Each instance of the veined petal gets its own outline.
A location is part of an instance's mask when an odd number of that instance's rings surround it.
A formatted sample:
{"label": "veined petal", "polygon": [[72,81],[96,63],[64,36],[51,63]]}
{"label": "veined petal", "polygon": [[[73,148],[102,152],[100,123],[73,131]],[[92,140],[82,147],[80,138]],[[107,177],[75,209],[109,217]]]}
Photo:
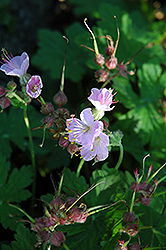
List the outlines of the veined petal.
{"label": "veined petal", "polygon": [[94,118],[92,114],[91,108],[87,108],[83,110],[80,114],[80,118],[85,124],[89,126],[94,122]]}

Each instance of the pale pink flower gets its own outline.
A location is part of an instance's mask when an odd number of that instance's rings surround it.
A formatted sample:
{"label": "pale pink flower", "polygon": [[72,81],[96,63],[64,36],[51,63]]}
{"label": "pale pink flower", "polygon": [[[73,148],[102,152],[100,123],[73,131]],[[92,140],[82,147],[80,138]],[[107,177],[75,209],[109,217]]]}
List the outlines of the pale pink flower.
{"label": "pale pink flower", "polygon": [[0,68],[0,70],[5,72],[6,75],[22,77],[26,72],[29,66],[29,57],[27,53],[25,52],[22,53],[21,56],[17,56],[13,57],[12,55],[8,55],[7,52],[5,52],[3,53],[4,57],[2,58],[4,63]]}
{"label": "pale pink flower", "polygon": [[113,104],[114,103],[113,98],[115,94],[112,94],[113,90],[109,89],[109,90],[105,88],[100,89],[94,88],[91,89],[91,94],[88,98],[89,101],[95,106],[98,111],[111,111],[114,107],[115,106],[111,107],[109,106]]}
{"label": "pale pink flower", "polygon": [[93,143],[93,146],[91,150],[86,149],[88,148],[83,147],[81,148],[80,153],[82,157],[85,161],[89,161],[95,158],[95,161],[104,161],[108,156],[108,148],[107,148],[109,145],[109,137],[105,133],[101,132],[95,139]]}
{"label": "pale pink flower", "polygon": [[32,98],[36,98],[40,95],[42,90],[41,89],[43,86],[41,78],[39,75],[33,75],[28,82],[26,86],[26,91],[27,95],[31,97]]}
{"label": "pale pink flower", "polygon": [[80,119],[74,118],[68,119],[67,118],[66,123],[69,133],[69,140],[70,142],[74,142],[74,141],[80,145],[81,145],[88,149],[92,149],[95,138],[97,136],[102,132],[103,128],[103,123],[100,121],[95,121],[90,108],[87,108],[83,110],[80,115]]}

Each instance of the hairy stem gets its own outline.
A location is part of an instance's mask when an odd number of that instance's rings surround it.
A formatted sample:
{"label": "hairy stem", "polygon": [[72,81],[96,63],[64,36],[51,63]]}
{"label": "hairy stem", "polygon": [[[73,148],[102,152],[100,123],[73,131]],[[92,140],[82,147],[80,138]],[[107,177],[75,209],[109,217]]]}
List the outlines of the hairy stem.
{"label": "hairy stem", "polygon": [[29,141],[30,151],[31,155],[31,159],[33,171],[34,176],[33,180],[32,189],[32,199],[33,201],[35,197],[36,181],[36,169],[35,158],[34,147],[32,137],[30,126],[30,125],[27,113],[27,110],[28,109],[24,110],[24,118],[25,124],[27,128]]}
{"label": "hairy stem", "polygon": [[77,178],[79,177],[80,173],[81,170],[84,163],[84,159],[81,159],[81,160],[78,166],[76,174]]}
{"label": "hairy stem", "polygon": [[121,143],[119,147],[120,151],[119,158],[117,163],[115,167],[116,170],[118,170],[122,162],[123,158],[123,154],[124,152],[122,144]]}

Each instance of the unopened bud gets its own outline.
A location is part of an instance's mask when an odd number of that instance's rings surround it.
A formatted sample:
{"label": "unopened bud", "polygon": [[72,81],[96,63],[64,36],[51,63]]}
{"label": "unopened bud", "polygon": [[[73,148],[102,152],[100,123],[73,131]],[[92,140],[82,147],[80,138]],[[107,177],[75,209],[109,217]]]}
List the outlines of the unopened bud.
{"label": "unopened bud", "polygon": [[53,210],[54,211],[58,210],[61,205],[63,205],[64,202],[63,201],[60,197],[61,196],[57,196],[57,197],[53,199],[50,203],[51,206]]}
{"label": "unopened bud", "polygon": [[118,243],[115,249],[116,250],[127,250],[127,247],[125,242],[123,241],[125,240],[120,241],[119,239],[118,242]]}
{"label": "unopened bud", "polygon": [[123,218],[124,222],[129,223],[133,222],[135,220],[135,216],[133,212],[124,212],[123,214]]}
{"label": "unopened bud", "polygon": [[64,93],[63,91],[59,91],[53,98],[54,101],[57,106],[60,107],[66,104],[67,102],[67,97]]}
{"label": "unopened bud", "polygon": [[0,86],[0,96],[1,98],[4,94],[5,96],[6,91],[4,87],[2,86]]}
{"label": "unopened bud", "polygon": [[98,82],[105,82],[107,79],[109,75],[109,72],[103,69],[101,69],[95,72],[95,78],[96,78]]}
{"label": "unopened bud", "polygon": [[84,223],[85,222],[88,215],[89,214],[85,212],[80,210],[79,208],[75,207],[74,208],[73,207],[71,211],[70,211],[68,216],[72,222],[80,223]]}
{"label": "unopened bud", "polygon": [[110,70],[111,69],[115,69],[117,65],[117,58],[113,56],[110,57],[105,60],[105,64],[108,69]]}
{"label": "unopened bud", "polygon": [[95,63],[98,65],[102,67],[104,65],[105,61],[104,55],[100,54],[96,54],[95,58],[94,59]]}
{"label": "unopened bud", "polygon": [[136,243],[134,243],[130,246],[130,250],[140,250],[141,248],[140,244]]}
{"label": "unopened bud", "polygon": [[104,129],[107,129],[109,125],[109,123],[105,120],[104,119],[102,120],[104,127]]}
{"label": "unopened bud", "polygon": [[59,145],[64,148],[68,146],[69,142],[68,137],[66,136],[61,136],[59,139]]}
{"label": "unopened bud", "polygon": [[2,97],[0,100],[0,105],[2,109],[4,109],[10,106],[10,99],[7,97]]}
{"label": "unopened bud", "polygon": [[138,225],[136,224],[131,224],[127,226],[127,228],[126,233],[131,236],[133,237],[137,234],[139,230],[138,229]]}
{"label": "unopened bud", "polygon": [[40,110],[43,114],[48,115],[53,112],[54,108],[52,104],[53,103],[45,103],[46,105],[41,107],[41,110]]}
{"label": "unopened bud", "polygon": [[74,144],[69,144],[68,148],[67,146],[67,151],[72,155],[76,153],[78,151],[78,147]]}
{"label": "unopened bud", "polygon": [[46,125],[46,128],[50,128],[53,127],[54,123],[54,118],[53,118],[50,116],[46,116],[42,121],[42,125]]}
{"label": "unopened bud", "polygon": [[14,81],[11,81],[7,83],[7,88],[10,90],[14,91],[16,89],[17,85]]}
{"label": "unopened bud", "polygon": [[51,236],[51,244],[57,247],[61,245],[65,240],[65,236],[64,236],[63,232],[59,231],[55,232],[53,232]]}

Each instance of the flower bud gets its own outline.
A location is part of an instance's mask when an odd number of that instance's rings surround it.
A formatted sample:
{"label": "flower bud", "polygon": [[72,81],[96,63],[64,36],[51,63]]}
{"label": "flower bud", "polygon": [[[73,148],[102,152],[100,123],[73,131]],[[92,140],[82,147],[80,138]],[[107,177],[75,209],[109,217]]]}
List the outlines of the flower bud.
{"label": "flower bud", "polygon": [[59,246],[65,241],[65,237],[63,233],[60,231],[56,231],[58,232],[53,232],[51,236],[51,244],[58,247]]}
{"label": "flower bud", "polygon": [[7,97],[2,97],[0,100],[0,105],[2,109],[4,109],[10,106],[10,99]]}
{"label": "flower bud", "polygon": [[138,243],[134,243],[130,246],[130,250],[140,250],[141,248],[141,247]]}
{"label": "flower bud", "polygon": [[67,97],[64,93],[63,91],[59,91],[53,98],[54,101],[57,106],[60,107],[66,104],[67,102]]}
{"label": "flower bud", "polygon": [[95,78],[96,78],[98,82],[105,82],[107,79],[109,75],[109,72],[105,71],[107,70],[101,69],[95,72]]}
{"label": "flower bud", "polygon": [[109,125],[109,124],[106,120],[102,119],[101,121],[103,122],[104,128],[105,129],[107,129]]}
{"label": "flower bud", "polygon": [[131,236],[133,237],[137,234],[139,230],[138,229],[138,225],[136,224],[131,224],[127,226],[127,228],[126,233]]}
{"label": "flower bud", "polygon": [[16,89],[17,85],[14,81],[11,81],[7,83],[7,88],[10,90],[14,91]]}
{"label": "flower bud", "polygon": [[49,217],[45,216],[43,218],[44,228],[48,228],[55,225],[58,221],[58,219],[56,215],[54,214],[49,214]]}
{"label": "flower bud", "polygon": [[4,87],[2,86],[0,86],[0,96],[1,98],[4,94],[5,96],[6,91]]}
{"label": "flower bud", "polygon": [[76,153],[79,149],[75,144],[69,144],[68,148],[67,146],[67,151],[72,155]]}
{"label": "flower bud", "polygon": [[123,215],[123,221],[127,223],[130,223],[134,221],[135,219],[135,217],[134,212],[124,212]]}
{"label": "flower bud", "polygon": [[80,210],[79,208],[75,207],[69,212],[68,216],[72,223],[73,222],[79,223],[83,223],[85,222],[88,215],[89,214],[85,212]]}
{"label": "flower bud", "polygon": [[139,198],[141,203],[144,205],[148,206],[150,204],[151,200],[150,196],[144,197],[142,194]]}
{"label": "flower bud", "polygon": [[64,204],[64,203],[60,197],[61,196],[57,196],[57,197],[53,199],[50,203],[51,207],[53,210],[54,211],[58,210],[60,206]]}
{"label": "flower bud", "polygon": [[111,47],[110,45],[105,48],[105,52],[106,56],[108,56],[112,55],[114,51],[114,47],[113,46]]}
{"label": "flower bud", "polygon": [[100,54],[96,54],[95,58],[94,59],[95,63],[98,65],[102,67],[104,65],[105,61],[104,55]]}
{"label": "flower bud", "polygon": [[52,116],[47,116],[43,119],[42,120],[42,125],[46,125],[46,128],[50,128],[53,127],[54,123],[54,118],[50,117]]}
{"label": "flower bud", "polygon": [[44,104],[42,107],[41,105],[41,110],[40,110],[43,114],[48,115],[53,112],[54,108],[52,104],[53,103],[48,102],[50,103],[46,103],[45,107]]}
{"label": "flower bud", "polygon": [[127,250],[127,247],[125,242],[123,241],[125,240],[120,241],[119,239],[118,242],[118,243],[115,249],[116,250]]}
{"label": "flower bud", "polygon": [[111,69],[115,69],[117,65],[117,58],[113,56],[110,57],[105,60],[105,64],[108,69],[110,70]]}
{"label": "flower bud", "polygon": [[68,137],[66,136],[61,136],[59,139],[59,145],[64,148],[68,146],[69,142]]}

